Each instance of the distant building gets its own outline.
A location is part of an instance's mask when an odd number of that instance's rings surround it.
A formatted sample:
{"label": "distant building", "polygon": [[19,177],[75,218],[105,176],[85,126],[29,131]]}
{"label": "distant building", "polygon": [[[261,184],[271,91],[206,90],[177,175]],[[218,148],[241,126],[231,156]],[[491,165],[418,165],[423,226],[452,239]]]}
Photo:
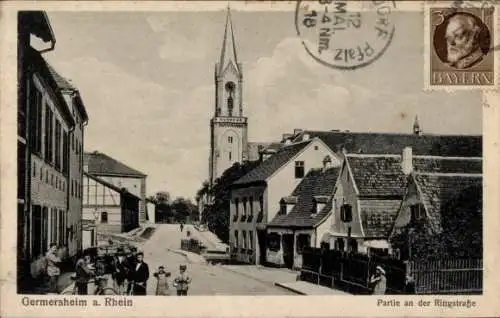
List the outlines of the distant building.
{"label": "distant building", "polygon": [[[84,127],[89,119],[78,90],[59,74],[42,57],[43,53],[53,50],[55,46],[55,37],[46,13],[41,11],[21,11],[18,15],[18,201],[18,287],[21,292],[29,290],[30,286],[29,263],[46,252],[51,243],[68,246],[69,257],[75,256],[82,247],[81,224],[81,189],[82,169],[81,150],[83,146]],[[32,35],[39,38],[48,46],[37,49],[31,39]],[[79,148],[71,148],[70,140],[78,141]]]}
{"label": "distant building", "polygon": [[262,264],[266,263],[267,244],[266,225],[273,219],[280,209],[280,200],[288,195],[293,191],[312,168],[322,167],[324,158],[329,155],[334,166],[339,166],[341,161],[320,139],[317,138],[282,147],[280,150],[234,183],[231,188],[230,219],[230,232],[229,236],[230,248],[233,259],[241,262]]}
{"label": "distant building", "polygon": [[90,225],[90,221],[94,221],[97,233],[118,233],[127,232],[139,227],[139,206],[140,198],[129,192],[124,188],[120,188],[101,178],[84,172],[83,197],[83,218],[86,223]]}
{"label": "distant building", "polygon": [[84,154],[84,171],[90,175],[94,176],[111,184],[120,189],[124,188],[132,194],[140,198],[139,209],[139,219],[140,223],[144,223],[147,219],[146,202],[146,182],[147,176],[143,173],[130,167],[119,161],[103,153],[96,151],[92,152],[88,152]]}

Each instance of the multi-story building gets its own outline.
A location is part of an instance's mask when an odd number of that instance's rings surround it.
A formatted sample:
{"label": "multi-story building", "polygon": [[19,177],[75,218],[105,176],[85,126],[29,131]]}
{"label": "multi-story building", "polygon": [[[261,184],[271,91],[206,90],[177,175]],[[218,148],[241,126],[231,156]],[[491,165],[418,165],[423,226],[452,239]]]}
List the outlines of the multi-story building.
{"label": "multi-story building", "polygon": [[115,159],[103,153],[96,151],[84,154],[84,171],[90,175],[94,176],[120,189],[124,188],[125,189],[132,194],[140,198],[139,207],[139,222],[143,223],[147,220],[146,199],[146,182],[147,176],[143,173],[130,167]]}
{"label": "multi-story building", "polygon": [[[70,207],[71,183],[71,176],[78,176],[78,161],[71,157],[69,140],[77,128],[83,145],[83,126],[88,120],[85,108],[77,90],[54,71],[41,54],[54,49],[55,38],[46,13],[39,11],[19,12],[18,19],[18,134],[18,274],[20,292],[25,289],[28,264],[35,258],[46,252],[50,243],[68,246],[69,256],[74,256],[81,247],[81,204],[75,203]],[[31,35],[39,37],[50,46],[40,48],[31,41]],[[75,195],[77,201],[82,199]]]}
{"label": "multi-story building", "polygon": [[331,159],[333,167],[338,167],[342,161],[320,139],[316,138],[298,143],[285,145],[273,155],[262,162],[255,168],[231,185],[230,220],[230,233],[229,237],[230,249],[233,259],[240,262],[262,264],[266,262],[267,246],[266,226],[276,215],[280,210],[280,200],[288,195],[293,191],[312,168],[319,168],[323,166],[323,161],[328,155]]}
{"label": "multi-story building", "polygon": [[76,240],[69,240],[68,247],[70,254],[74,255],[77,251],[81,249],[82,235],[82,227],[81,223],[82,215],[82,201],[83,157],[84,129],[88,121],[88,116],[79,92],[70,82],[61,76],[49,65],[49,69],[58,86],[59,91],[63,94],[63,96],[75,122],[74,128],[70,130],[66,140],[63,142],[68,144],[64,151],[68,151],[69,161],[69,176],[67,192],[68,200],[69,218],[67,222],[69,228],[68,235]]}

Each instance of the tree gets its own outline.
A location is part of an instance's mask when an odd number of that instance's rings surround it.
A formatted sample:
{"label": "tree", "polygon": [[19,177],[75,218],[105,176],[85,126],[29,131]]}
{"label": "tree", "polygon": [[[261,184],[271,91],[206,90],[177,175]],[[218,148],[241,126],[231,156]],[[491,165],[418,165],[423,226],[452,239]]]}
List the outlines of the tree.
{"label": "tree", "polygon": [[175,223],[199,220],[199,214],[197,206],[193,204],[190,200],[182,197],[178,197],[173,201],[171,201],[171,197],[169,193],[165,191],[157,192],[154,196],[147,197],[149,198],[147,199],[155,204],[155,216],[158,223]]}
{"label": "tree", "polygon": [[180,221],[185,222],[189,220],[191,221],[198,220],[199,214],[197,206],[193,204],[190,200],[182,197],[177,197],[171,204],[172,211],[174,211],[173,216],[176,221]]}
{"label": "tree", "polygon": [[[225,171],[220,178],[215,181],[215,185],[207,191],[212,198],[211,203],[206,206],[202,213],[202,222],[208,225],[209,230],[216,234],[223,242],[228,243],[229,239],[230,197],[230,190],[233,183],[258,165],[260,162],[254,161],[252,162],[236,163]],[[204,183],[198,193],[204,193],[206,185]]]}
{"label": "tree", "polygon": [[208,195],[210,191],[210,186],[208,181],[206,180],[202,182],[202,187],[197,191],[195,199],[197,203],[204,197]]}

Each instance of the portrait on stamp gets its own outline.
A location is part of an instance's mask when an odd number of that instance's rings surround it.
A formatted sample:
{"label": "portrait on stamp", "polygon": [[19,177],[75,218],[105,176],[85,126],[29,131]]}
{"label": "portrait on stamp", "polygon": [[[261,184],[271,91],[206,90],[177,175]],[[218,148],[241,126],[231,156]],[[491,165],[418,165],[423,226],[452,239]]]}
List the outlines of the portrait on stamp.
{"label": "portrait on stamp", "polygon": [[492,46],[494,37],[493,8],[466,8],[459,10],[452,10],[444,8],[430,8],[430,29],[431,45],[430,49],[431,69],[431,85],[494,85],[494,53]]}
{"label": "portrait on stamp", "polygon": [[[468,9],[448,15],[444,9],[431,9],[431,34],[425,35],[422,11],[397,11],[395,1],[356,2],[320,0],[295,3],[286,10],[252,10],[248,4],[202,6],[184,10],[125,11],[16,10],[17,28],[17,123],[11,140],[17,147],[17,198],[17,239],[16,286],[26,308],[47,300],[39,294],[62,295],[83,304],[88,294],[104,307],[129,306],[154,299],[148,296],[173,297],[207,295],[377,295],[371,299],[384,307],[392,303],[375,297],[389,294],[422,295],[483,293],[483,151],[481,91],[425,92],[421,81],[423,41],[429,35],[434,85],[493,85],[493,61],[490,49],[494,31],[490,11]],[[435,306],[450,306],[446,299],[437,301]]]}

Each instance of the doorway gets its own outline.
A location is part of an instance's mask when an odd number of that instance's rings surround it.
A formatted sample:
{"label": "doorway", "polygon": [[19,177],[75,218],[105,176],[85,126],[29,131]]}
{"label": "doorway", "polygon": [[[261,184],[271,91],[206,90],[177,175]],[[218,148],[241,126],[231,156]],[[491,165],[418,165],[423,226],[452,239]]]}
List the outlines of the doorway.
{"label": "doorway", "polygon": [[259,254],[258,265],[265,265],[266,263],[266,253],[267,239],[266,230],[257,230],[257,236],[258,242]]}
{"label": "doorway", "polygon": [[283,242],[282,241],[283,247],[283,259],[285,267],[289,268],[293,268],[294,258],[294,235],[292,234],[283,234],[282,238]]}

